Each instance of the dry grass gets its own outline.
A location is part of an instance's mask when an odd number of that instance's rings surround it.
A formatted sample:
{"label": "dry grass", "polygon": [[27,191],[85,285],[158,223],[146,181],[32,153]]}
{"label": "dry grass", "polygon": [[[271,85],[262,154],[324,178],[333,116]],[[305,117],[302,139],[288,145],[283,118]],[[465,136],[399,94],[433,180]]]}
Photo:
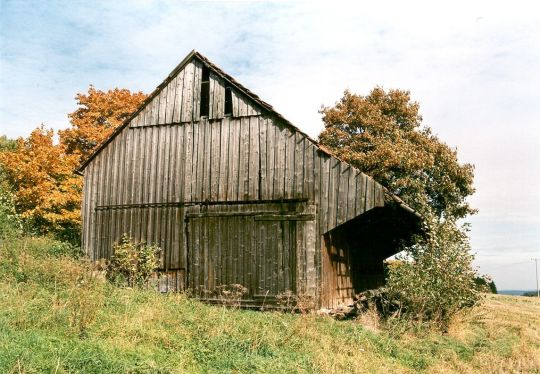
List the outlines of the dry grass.
{"label": "dry grass", "polygon": [[248,311],[205,305],[181,295],[162,295],[151,291],[116,288],[99,279],[80,277],[89,271],[86,264],[67,258],[53,258],[35,255],[35,251],[24,247],[10,254],[0,251],[0,372],[79,372],[83,373],[122,372],[213,372],[386,373],[432,372],[437,373],[540,373],[540,300],[520,297],[488,295],[483,306],[454,319],[447,334],[425,331],[403,333],[401,325],[385,326],[374,313],[368,313],[357,321],[336,321],[328,317],[306,314]]}
{"label": "dry grass", "polygon": [[[485,303],[468,314],[459,316],[452,324],[448,335],[465,344],[478,347],[478,351],[467,364],[455,359],[438,365],[433,369],[440,372],[485,373],[540,373],[540,300],[536,298],[498,295],[486,295]],[[450,368],[446,365],[450,363]]]}

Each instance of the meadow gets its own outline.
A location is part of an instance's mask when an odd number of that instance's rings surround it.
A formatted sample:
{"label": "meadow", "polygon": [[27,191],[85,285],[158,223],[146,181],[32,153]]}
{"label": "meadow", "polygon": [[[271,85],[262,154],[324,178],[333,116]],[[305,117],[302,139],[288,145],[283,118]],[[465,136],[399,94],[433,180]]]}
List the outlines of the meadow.
{"label": "meadow", "polygon": [[540,299],[498,295],[486,295],[483,305],[454,318],[447,333],[420,328],[415,330],[408,329],[396,322],[384,324],[371,312],[356,320],[339,321],[315,313],[295,314],[281,312],[244,310],[204,304],[180,294],[160,294],[150,290],[119,288],[110,284],[86,262],[76,258],[75,248],[48,239],[20,237],[3,241],[0,245],[0,373],[68,373],[143,373],[226,372],[245,373],[260,372],[337,373],[346,372],[388,373],[430,372],[445,373],[540,373]]}

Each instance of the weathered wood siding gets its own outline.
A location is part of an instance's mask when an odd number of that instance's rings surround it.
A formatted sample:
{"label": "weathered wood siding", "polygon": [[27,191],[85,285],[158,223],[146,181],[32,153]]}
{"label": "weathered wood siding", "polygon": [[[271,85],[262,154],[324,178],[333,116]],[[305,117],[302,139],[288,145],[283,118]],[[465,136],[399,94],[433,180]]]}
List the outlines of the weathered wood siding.
{"label": "weathered wood siding", "polygon": [[247,288],[246,299],[254,302],[258,300],[273,303],[277,295],[289,291],[315,294],[316,282],[314,262],[315,262],[314,239],[316,233],[315,220],[315,206],[299,203],[266,203],[264,204],[191,206],[186,215],[186,226],[190,269],[188,275],[188,282],[200,298],[213,299],[216,295],[217,288],[221,285],[241,284]]}
{"label": "weathered wood siding", "polygon": [[[83,247],[93,259],[110,257],[112,244],[126,232],[136,239],[158,244],[164,250],[162,265],[163,269],[187,269],[189,265],[186,229],[186,212],[194,207],[233,204],[247,211],[257,208],[253,203],[300,202],[312,205],[315,212],[314,231],[306,234],[302,225],[295,223],[296,241],[301,234],[303,242],[296,245],[307,246],[310,254],[301,259],[303,268],[296,269],[296,277],[303,279],[300,291],[313,293],[319,284],[313,284],[309,279],[321,280],[321,236],[337,226],[375,207],[384,205],[383,188],[373,180],[347,164],[323,152],[310,140],[272,113],[263,111],[260,106],[234,87],[233,92],[233,115],[224,117],[224,94],[226,83],[218,74],[210,73],[210,105],[209,118],[199,118],[201,62],[195,59],[168,81],[122,131],[118,134],[93,158],[84,171]],[[222,220],[218,224],[244,226],[259,234],[250,238],[265,247],[264,237],[288,231],[287,226],[259,226],[239,220],[233,223]],[[273,279],[271,288],[260,279],[253,287],[277,292],[289,286],[283,274],[282,282]],[[214,226],[216,218],[192,224],[191,231]],[[202,240],[215,240],[209,233],[201,236]],[[204,281],[205,287],[215,286],[210,279]],[[263,255],[255,250],[254,256]]]}
{"label": "weathered wood siding", "polygon": [[[144,107],[130,123],[130,127],[139,127],[188,122],[197,122],[200,118],[200,91],[202,71],[202,63],[195,60],[190,63],[165,85],[151,102]],[[212,72],[210,74],[209,119],[217,119],[224,118],[225,89],[227,85],[224,79]],[[242,117],[259,115],[262,111],[259,105],[235,88],[231,86],[233,111],[231,117]]]}

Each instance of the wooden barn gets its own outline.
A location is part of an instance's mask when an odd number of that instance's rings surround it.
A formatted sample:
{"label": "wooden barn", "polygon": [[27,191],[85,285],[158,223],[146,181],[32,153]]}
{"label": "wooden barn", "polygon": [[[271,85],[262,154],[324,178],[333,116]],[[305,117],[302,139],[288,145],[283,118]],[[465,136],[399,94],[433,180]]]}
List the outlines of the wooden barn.
{"label": "wooden barn", "polygon": [[131,117],[108,138],[77,170],[84,176],[82,246],[93,260],[111,257],[113,244],[125,233],[138,240],[154,243],[163,249],[161,264],[161,288],[165,290],[189,290],[200,298],[211,301],[213,293],[219,285],[241,284],[248,289],[243,301],[244,306],[272,305],[278,295],[288,292],[313,299],[318,307],[333,307],[349,302],[355,293],[384,283],[383,260],[399,251],[399,244],[417,230],[420,216],[372,179],[334,156],[276,112],[266,103],[200,54],[194,50],[173,70]]}

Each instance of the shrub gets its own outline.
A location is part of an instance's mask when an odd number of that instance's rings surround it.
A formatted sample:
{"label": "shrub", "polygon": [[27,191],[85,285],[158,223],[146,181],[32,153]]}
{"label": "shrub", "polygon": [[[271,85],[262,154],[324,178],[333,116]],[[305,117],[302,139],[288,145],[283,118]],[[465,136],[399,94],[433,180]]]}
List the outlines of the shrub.
{"label": "shrub", "polygon": [[120,243],[113,244],[113,255],[106,268],[107,278],[117,284],[124,284],[130,287],[143,286],[158,268],[160,262],[159,257],[161,250],[159,247],[147,244],[143,242],[135,243],[128,235],[124,234],[121,239]]}
{"label": "shrub", "polygon": [[2,180],[1,169],[0,170],[0,242],[4,241],[4,240],[18,236],[22,231],[22,221],[15,209],[14,197],[7,187],[5,182]]}
{"label": "shrub", "polygon": [[388,289],[388,298],[392,301],[401,306],[399,316],[416,322],[434,324],[442,329],[446,329],[450,318],[460,310],[476,305],[481,299],[480,293],[475,283],[476,273],[472,266],[473,256],[470,252],[470,246],[467,234],[467,226],[458,227],[453,221],[426,220],[425,225],[426,237],[417,239],[415,244],[406,251],[406,255],[401,257],[399,261],[390,266],[387,285]]}

